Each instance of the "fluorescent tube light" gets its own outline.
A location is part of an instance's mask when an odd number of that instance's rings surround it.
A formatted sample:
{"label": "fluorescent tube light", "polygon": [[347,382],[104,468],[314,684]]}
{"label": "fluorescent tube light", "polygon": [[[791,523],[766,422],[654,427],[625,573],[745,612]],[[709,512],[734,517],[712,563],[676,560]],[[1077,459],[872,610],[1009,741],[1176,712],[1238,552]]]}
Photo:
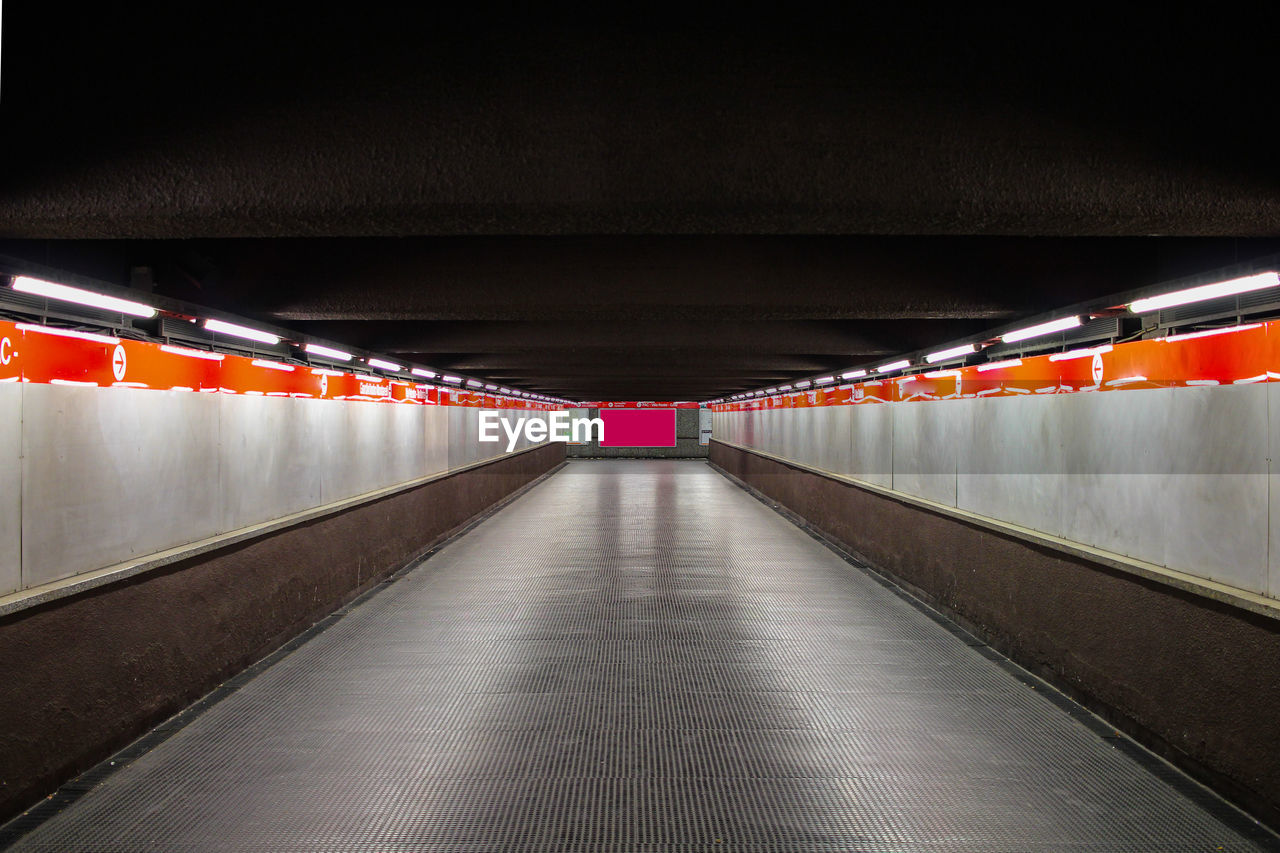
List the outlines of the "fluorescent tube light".
{"label": "fluorescent tube light", "polygon": [[977,351],[977,346],[971,343],[932,353],[925,356],[925,361],[931,364],[959,356],[971,354]]}
{"label": "fluorescent tube light", "polygon": [[1262,325],[1259,323],[1250,324],[1231,327],[1201,331],[1197,332],[1167,336],[1163,339],[1167,342],[1176,342],[1238,332],[1257,328]]}
{"label": "fluorescent tube light", "polygon": [[880,373],[890,372],[896,370],[902,369],[910,366],[912,362],[904,359],[879,366],[875,368],[875,372]]}
{"label": "fluorescent tube light", "polygon": [[226,358],[224,354],[169,345],[162,345],[160,349],[164,352],[176,355],[200,359],[216,361],[222,361]]}
{"label": "fluorescent tube light", "polygon": [[778,391],[788,391],[792,390],[792,385],[788,384],[786,385],[778,386]]}
{"label": "fluorescent tube light", "polygon": [[110,345],[114,345],[120,342],[118,338],[110,336],[33,324],[19,323],[15,327],[24,331],[78,339]]}
{"label": "fluorescent tube light", "polygon": [[438,374],[432,371],[419,368],[412,368],[410,372],[414,375],[429,379],[437,377]]}
{"label": "fluorescent tube light", "polygon": [[1112,352],[1112,345],[1103,345],[1094,348],[1074,350],[1066,352],[1053,354],[1049,356],[1049,361],[1054,362],[1077,359]]}
{"label": "fluorescent tube light", "polygon": [[403,370],[403,366],[391,362],[375,358],[370,358],[365,361],[372,367],[392,371],[399,371]]}
{"label": "fluorescent tube light", "polygon": [[1271,271],[1227,281],[1195,287],[1162,295],[1136,300],[1127,306],[1132,313],[1145,313],[1169,307],[1197,302],[1274,287],[1280,286],[1280,274]]}
{"label": "fluorescent tube light", "polygon": [[466,386],[476,388],[483,388],[483,383],[475,380],[467,380]]}
{"label": "fluorescent tube light", "polygon": [[1078,327],[1083,323],[1079,316],[1072,316],[1039,324],[1002,335],[1001,340],[1006,343],[1016,342]]}
{"label": "fluorescent tube light", "polygon": [[209,331],[260,342],[271,345],[279,344],[280,338],[274,334],[214,319],[209,319],[204,322],[204,328]]}
{"label": "fluorescent tube light", "polygon": [[866,370],[854,370],[840,374],[842,379],[851,379],[864,377],[868,374]]}
{"label": "fluorescent tube light", "polygon": [[440,378],[447,383],[458,383],[462,381],[461,378],[462,377],[449,375],[445,375]]}
{"label": "fluorescent tube light", "polygon": [[796,383],[795,386],[798,390],[799,389],[807,388],[811,386],[812,382],[808,380],[804,380]]}
{"label": "fluorescent tube light", "polygon": [[292,372],[296,369],[293,366],[273,361],[261,359],[255,359],[250,363],[254,366],[285,372]]}
{"label": "fluorescent tube light", "polygon": [[146,304],[105,295],[82,289],[24,276],[19,276],[13,279],[12,287],[16,291],[83,305],[144,318],[151,318],[157,315],[157,310]]}
{"label": "fluorescent tube light", "polygon": [[813,380],[813,384],[817,385],[828,384],[834,382],[835,376],[825,376]]}
{"label": "fluorescent tube light", "polygon": [[497,390],[498,386],[494,384],[487,384],[484,386],[485,390],[491,390],[489,391]]}
{"label": "fluorescent tube light", "polygon": [[307,343],[304,348],[307,353],[345,362],[349,361],[353,358],[352,354],[342,351],[317,344],[311,343]]}

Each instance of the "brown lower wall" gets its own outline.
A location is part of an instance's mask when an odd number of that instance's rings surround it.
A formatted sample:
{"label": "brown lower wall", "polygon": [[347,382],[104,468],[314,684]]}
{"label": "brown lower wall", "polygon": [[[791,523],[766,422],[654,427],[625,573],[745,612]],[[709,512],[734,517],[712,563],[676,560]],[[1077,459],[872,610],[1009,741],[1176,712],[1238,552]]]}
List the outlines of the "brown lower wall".
{"label": "brown lower wall", "polygon": [[27,807],[276,648],[413,559],[468,520],[564,461],[564,444],[552,443],[337,513],[0,619],[0,821]]}
{"label": "brown lower wall", "polygon": [[984,636],[993,647],[1058,685],[1127,732],[1201,778],[1274,827],[1280,822],[1280,621],[1033,544],[713,440],[709,458],[716,465],[793,512]]}

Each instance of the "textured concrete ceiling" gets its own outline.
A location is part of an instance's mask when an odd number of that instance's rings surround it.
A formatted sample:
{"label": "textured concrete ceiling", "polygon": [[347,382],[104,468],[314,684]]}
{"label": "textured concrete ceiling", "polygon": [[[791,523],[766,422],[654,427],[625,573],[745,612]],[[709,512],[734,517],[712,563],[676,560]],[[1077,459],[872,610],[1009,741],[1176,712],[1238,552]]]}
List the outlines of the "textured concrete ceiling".
{"label": "textured concrete ceiling", "polygon": [[0,250],[122,283],[133,265],[153,266],[159,292],[283,323],[342,341],[573,398],[705,398],[949,340],[1041,311],[1280,249],[1280,178],[1273,153],[1274,11],[1209,18],[1166,10],[1159,16],[1036,10],[1036,20],[920,10],[804,21],[760,17],[737,5],[730,14],[625,19],[520,17],[489,6],[461,18],[372,16],[362,9],[310,7],[304,15],[223,8],[195,15],[186,7],[123,10],[107,4],[75,20],[53,7],[6,9],[0,103]]}

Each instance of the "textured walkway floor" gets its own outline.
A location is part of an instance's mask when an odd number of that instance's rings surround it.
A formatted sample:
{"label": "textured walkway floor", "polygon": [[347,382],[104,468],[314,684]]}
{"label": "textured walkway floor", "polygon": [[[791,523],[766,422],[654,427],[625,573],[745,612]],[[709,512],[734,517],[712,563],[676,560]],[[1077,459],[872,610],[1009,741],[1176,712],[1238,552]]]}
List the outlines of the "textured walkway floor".
{"label": "textured walkway floor", "polygon": [[383,591],[26,837],[19,850],[82,851],[856,850],[1063,851],[1252,850],[1248,841],[997,665],[699,462],[574,462]]}

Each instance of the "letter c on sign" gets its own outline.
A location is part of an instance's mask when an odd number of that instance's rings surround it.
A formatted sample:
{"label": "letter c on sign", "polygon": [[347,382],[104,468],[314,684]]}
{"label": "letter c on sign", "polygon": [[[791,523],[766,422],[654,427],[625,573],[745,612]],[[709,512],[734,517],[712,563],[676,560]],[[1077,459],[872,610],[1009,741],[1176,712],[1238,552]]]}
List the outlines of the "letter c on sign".
{"label": "letter c on sign", "polygon": [[12,345],[9,337],[0,338],[0,365],[8,365],[12,357]]}

